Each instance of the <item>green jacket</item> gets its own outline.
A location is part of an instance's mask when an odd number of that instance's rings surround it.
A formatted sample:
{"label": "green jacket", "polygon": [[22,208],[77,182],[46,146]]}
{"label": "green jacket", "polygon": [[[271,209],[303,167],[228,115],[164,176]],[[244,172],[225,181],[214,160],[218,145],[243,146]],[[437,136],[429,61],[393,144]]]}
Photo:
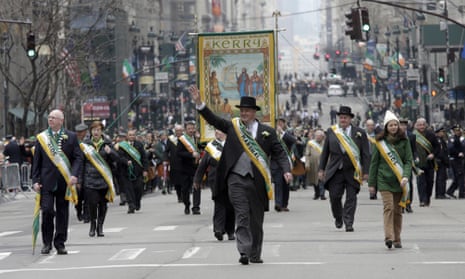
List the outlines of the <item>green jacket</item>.
{"label": "green jacket", "polygon": [[[368,187],[376,186],[379,191],[402,192],[399,181],[390,167],[380,153],[377,147],[374,147],[371,159],[368,182]],[[401,138],[395,141],[393,145],[400,157],[404,165],[403,168],[403,173],[402,177],[406,177],[410,179],[412,167],[413,158],[409,141],[407,138]]]}

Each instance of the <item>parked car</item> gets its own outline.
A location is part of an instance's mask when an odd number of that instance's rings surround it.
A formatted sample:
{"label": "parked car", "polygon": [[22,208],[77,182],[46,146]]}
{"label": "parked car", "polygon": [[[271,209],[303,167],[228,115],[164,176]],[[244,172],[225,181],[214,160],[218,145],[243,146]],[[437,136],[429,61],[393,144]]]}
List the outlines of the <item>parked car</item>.
{"label": "parked car", "polygon": [[345,95],[343,90],[341,86],[342,85],[335,84],[331,84],[333,85],[330,85],[327,91],[327,95],[328,97],[335,96],[343,96]]}

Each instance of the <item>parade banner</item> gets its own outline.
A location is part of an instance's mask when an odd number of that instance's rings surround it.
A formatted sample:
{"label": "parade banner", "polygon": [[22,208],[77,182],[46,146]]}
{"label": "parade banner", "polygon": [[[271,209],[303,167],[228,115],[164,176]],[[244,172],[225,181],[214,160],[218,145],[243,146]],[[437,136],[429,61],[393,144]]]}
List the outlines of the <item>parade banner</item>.
{"label": "parade banner", "polygon": [[[199,86],[202,99],[211,110],[225,119],[231,119],[239,116],[239,111],[236,107],[239,103],[242,96],[254,96],[262,110],[257,111],[257,118],[263,123],[273,126],[276,115],[275,94],[275,44],[273,31],[261,31],[259,32],[224,33],[213,33],[199,34],[198,41],[198,62]],[[205,120],[200,117],[200,125],[201,141],[208,141],[214,138],[214,128],[207,124]]]}

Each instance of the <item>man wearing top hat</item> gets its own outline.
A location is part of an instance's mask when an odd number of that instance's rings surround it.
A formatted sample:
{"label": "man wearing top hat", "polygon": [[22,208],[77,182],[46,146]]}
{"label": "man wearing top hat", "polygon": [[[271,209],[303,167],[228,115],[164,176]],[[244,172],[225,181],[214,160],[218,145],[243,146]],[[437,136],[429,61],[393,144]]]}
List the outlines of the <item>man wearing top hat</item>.
{"label": "man wearing top hat", "polygon": [[[368,178],[370,158],[370,151],[367,136],[364,130],[351,124],[352,119],[354,116],[349,106],[341,106],[337,114],[339,120],[338,123],[328,128],[320,160],[319,171],[318,175],[320,180],[325,181],[325,188],[329,190],[331,208],[335,223],[336,228],[342,228],[344,223],[347,232],[352,232],[357,202],[357,194],[359,193],[362,182]],[[345,191],[345,203],[342,205],[342,198]]]}
{"label": "man wearing top hat", "polygon": [[189,91],[198,111],[206,121],[217,129],[228,135],[223,148],[222,155],[218,163],[216,184],[218,193],[228,193],[231,202],[235,211],[236,227],[236,238],[237,248],[240,254],[239,262],[244,265],[250,263],[263,263],[261,257],[263,238],[263,230],[264,212],[269,210],[269,200],[273,195],[271,183],[271,175],[268,163],[270,156],[272,160],[276,160],[278,164],[282,169],[287,183],[292,180],[291,167],[285,151],[279,141],[275,129],[259,122],[256,118],[256,113],[261,109],[256,104],[256,99],[248,96],[241,96],[240,105],[235,106],[240,109],[240,117],[227,120],[215,115],[200,98],[199,90],[194,86],[190,86]]}

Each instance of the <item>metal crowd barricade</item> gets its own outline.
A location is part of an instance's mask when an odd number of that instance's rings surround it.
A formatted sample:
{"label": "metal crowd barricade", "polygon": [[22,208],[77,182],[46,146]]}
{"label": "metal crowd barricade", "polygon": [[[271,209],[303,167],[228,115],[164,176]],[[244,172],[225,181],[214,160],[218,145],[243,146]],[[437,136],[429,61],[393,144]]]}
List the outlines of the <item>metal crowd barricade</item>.
{"label": "metal crowd barricade", "polygon": [[31,168],[31,164],[29,163],[24,163],[21,165],[20,174],[22,190],[31,191],[32,191],[32,185]]}
{"label": "metal crowd barricade", "polygon": [[8,163],[1,166],[1,170],[2,192],[3,193],[12,197],[16,196],[18,192],[22,191],[21,184],[20,172],[20,168],[18,163]]}

